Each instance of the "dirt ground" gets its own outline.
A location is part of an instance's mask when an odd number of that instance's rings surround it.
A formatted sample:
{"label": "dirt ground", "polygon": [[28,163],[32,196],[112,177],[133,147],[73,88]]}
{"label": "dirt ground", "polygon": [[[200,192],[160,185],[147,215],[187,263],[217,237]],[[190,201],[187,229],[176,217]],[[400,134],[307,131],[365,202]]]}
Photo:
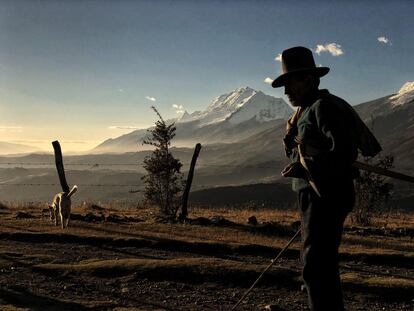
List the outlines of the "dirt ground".
{"label": "dirt ground", "polygon": [[[193,310],[230,310],[270,261],[294,234],[296,228],[291,224],[296,218],[295,212],[222,210],[204,210],[190,211],[192,222],[185,224],[155,223],[151,209],[134,209],[122,210],[112,207],[86,206],[74,208],[70,226],[64,230],[51,224],[47,213],[39,206],[1,206],[0,211],[0,310]],[[414,274],[413,215],[398,215],[389,221],[387,229],[347,227],[341,252],[341,273],[347,310],[414,310]],[[299,242],[295,243],[274,266],[237,310],[260,310],[269,303],[278,306],[273,310],[307,310],[306,294],[301,290]],[[247,216],[255,214],[260,224],[252,225],[246,223]],[[213,223],[208,221],[217,213],[226,218],[213,217]]]}

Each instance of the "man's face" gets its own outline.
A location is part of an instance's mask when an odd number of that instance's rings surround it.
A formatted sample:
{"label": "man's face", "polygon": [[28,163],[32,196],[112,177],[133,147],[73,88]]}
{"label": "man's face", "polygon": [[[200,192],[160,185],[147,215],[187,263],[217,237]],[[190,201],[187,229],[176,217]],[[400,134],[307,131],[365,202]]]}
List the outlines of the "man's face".
{"label": "man's face", "polygon": [[312,87],[312,77],[309,75],[292,75],[287,78],[285,85],[285,94],[288,98],[292,106],[296,107],[299,106],[303,106],[309,98],[309,96],[313,90]]}

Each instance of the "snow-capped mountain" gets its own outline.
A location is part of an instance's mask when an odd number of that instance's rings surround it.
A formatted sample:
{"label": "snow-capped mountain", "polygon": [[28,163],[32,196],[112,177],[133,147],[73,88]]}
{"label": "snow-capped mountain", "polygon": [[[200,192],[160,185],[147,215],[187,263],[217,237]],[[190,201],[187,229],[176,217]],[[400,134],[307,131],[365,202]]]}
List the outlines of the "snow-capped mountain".
{"label": "snow-capped mountain", "polygon": [[219,96],[214,99],[205,111],[197,111],[191,114],[187,112],[177,121],[180,122],[198,121],[198,126],[201,127],[212,124],[227,121],[234,125],[253,119],[263,122],[280,119],[285,119],[292,113],[292,109],[286,103],[283,99],[274,97],[267,95],[260,91],[257,91],[248,87],[238,88],[230,93]]}
{"label": "snow-capped mountain", "polygon": [[[270,96],[248,87],[238,88],[231,92],[214,98],[204,111],[197,111],[190,114],[186,111],[180,118],[176,120],[177,134],[173,144],[176,146],[193,146],[196,141],[204,144],[221,143],[233,143],[256,134],[271,127],[276,123],[283,122],[292,114],[293,110],[283,99]],[[92,153],[138,151],[136,150],[146,148],[138,143],[146,134],[146,130],[137,130],[113,139],[108,139],[94,149]]]}
{"label": "snow-capped mountain", "polygon": [[374,135],[376,135],[383,147],[385,153],[393,153],[395,160],[395,167],[402,171],[413,172],[414,146],[414,82],[406,82],[397,93],[390,96],[383,97],[366,103],[361,104],[355,107],[357,111],[363,119],[373,131]]}
{"label": "snow-capped mountain", "polygon": [[391,104],[394,106],[400,106],[414,99],[414,81],[412,82],[406,82],[401,88],[396,95],[391,96],[389,99],[391,100]]}
{"label": "snow-capped mountain", "polygon": [[[197,164],[196,176],[192,189],[197,189],[220,186],[239,185],[275,181],[281,178],[280,172],[288,162],[286,158],[282,141],[285,131],[285,120],[258,121],[256,113],[254,117],[235,125],[229,121],[243,110],[237,109],[224,120],[199,127],[198,120],[208,109],[192,114],[193,122],[177,122],[177,135],[173,142],[175,146],[186,146],[190,148],[173,148],[174,155],[184,163],[183,171],[187,170],[193,154],[194,142],[200,142],[204,145]],[[410,175],[414,175],[414,100],[410,83],[405,84],[398,92],[360,104],[354,107],[380,142],[385,154],[391,154],[395,157],[393,170]],[[120,184],[136,183],[139,179],[138,174],[144,173],[142,166],[133,167],[134,172],[128,172],[132,168],[124,163],[141,163],[149,151],[139,152],[140,140],[145,134],[147,130],[138,130],[113,139],[108,139],[91,153],[101,153],[109,152],[121,154],[104,154],[66,157],[65,163],[119,163],[120,165],[107,167],[103,165],[91,171],[82,166],[69,173],[69,180],[83,180],[86,184],[101,183],[102,180]],[[43,183],[56,173],[51,169],[35,168],[25,169],[17,168],[4,168],[0,175],[0,183],[13,178],[20,183]],[[32,200],[36,198],[43,200],[50,195],[50,191],[23,192],[19,189],[0,185],[0,196],[5,200],[12,200],[17,197],[21,200]],[[393,197],[398,200],[394,207],[404,206],[412,209],[414,198],[414,189],[409,184],[392,180],[395,184]],[[114,189],[98,189],[84,193],[93,193],[89,199],[100,200],[129,200],[132,196],[125,196],[125,192]],[[36,163],[53,161],[53,155],[31,155],[26,157],[4,157],[3,162],[31,162]],[[251,102],[251,99],[243,105],[245,110]],[[395,100],[399,100],[399,105],[392,105]],[[211,142],[220,142],[220,144],[211,144]],[[134,151],[128,154],[124,151]]]}
{"label": "snow-capped mountain", "polygon": [[[398,113],[399,117],[394,116],[393,121],[398,123],[401,115],[407,117],[411,114],[411,110],[414,110],[414,82],[405,82],[402,86],[397,93],[373,100],[356,106],[356,108],[363,119],[367,122],[371,122],[373,118],[385,117],[385,116]],[[384,123],[383,126],[388,125]],[[402,112],[406,110],[406,112]],[[375,126],[379,126],[378,124]]]}

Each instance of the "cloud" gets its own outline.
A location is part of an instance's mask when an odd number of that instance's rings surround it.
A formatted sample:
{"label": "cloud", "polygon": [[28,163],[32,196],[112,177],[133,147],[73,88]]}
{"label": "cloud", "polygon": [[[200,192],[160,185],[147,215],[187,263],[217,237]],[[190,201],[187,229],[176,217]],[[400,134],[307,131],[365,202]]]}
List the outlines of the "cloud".
{"label": "cloud", "polygon": [[172,104],[174,105],[171,106],[175,109],[177,114],[181,114],[185,112],[183,105]]}
{"label": "cloud", "polygon": [[124,89],[121,88],[117,90],[120,92],[124,92]]}
{"label": "cloud", "polygon": [[143,129],[143,127],[133,126],[118,126],[114,125],[116,126],[110,126],[107,128],[112,130],[115,129],[128,130],[132,130]]}
{"label": "cloud", "polygon": [[267,76],[264,80],[264,82],[268,84],[272,84],[273,80],[272,78],[268,77]]}
{"label": "cloud", "polygon": [[88,142],[82,141],[62,141],[63,143],[72,144],[85,144]]}
{"label": "cloud", "polygon": [[155,97],[147,96],[145,98],[150,101],[155,102],[156,100],[156,98]]}
{"label": "cloud", "polygon": [[51,141],[48,140],[13,140],[9,142],[22,144],[37,143],[46,143]]}
{"label": "cloud", "polygon": [[23,132],[23,127],[17,126],[0,126],[0,131],[5,132]]}
{"label": "cloud", "polygon": [[343,51],[341,48],[341,45],[340,45],[336,43],[329,43],[324,45],[320,44],[317,45],[315,51],[318,55],[323,52],[327,52],[334,56],[339,56],[345,53]]}
{"label": "cloud", "polygon": [[392,44],[389,39],[390,38],[388,38],[384,36],[381,36],[377,38],[378,42],[388,45],[392,45]]}
{"label": "cloud", "polygon": [[282,54],[279,53],[274,59],[276,61],[277,61],[281,62],[282,60]]}
{"label": "cloud", "polygon": [[[23,144],[33,144],[48,143],[51,141],[49,140],[14,140],[9,142]],[[84,141],[68,140],[58,140],[62,143],[67,144],[85,144],[88,142]]]}

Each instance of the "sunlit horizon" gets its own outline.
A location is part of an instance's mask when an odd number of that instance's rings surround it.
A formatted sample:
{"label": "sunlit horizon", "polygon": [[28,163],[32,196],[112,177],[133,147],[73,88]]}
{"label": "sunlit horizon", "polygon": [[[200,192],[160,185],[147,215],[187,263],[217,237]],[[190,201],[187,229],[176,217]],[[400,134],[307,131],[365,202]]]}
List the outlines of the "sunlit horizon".
{"label": "sunlit horizon", "polygon": [[413,21],[414,7],[410,1],[329,2],[325,1],[302,2],[298,1],[175,1],[23,1],[0,1],[0,141],[32,146],[47,152],[51,150],[51,141],[58,139],[69,152],[86,152],[109,138],[115,138],[135,130],[153,125],[156,117],[150,107],[155,104],[165,119],[172,119],[185,111],[192,112],[205,109],[213,98],[245,86],[285,100],[283,89],[273,89],[269,84],[280,73],[280,53],[287,48],[300,45],[313,49],[316,65],[331,67],[329,74],[321,80],[321,88],[326,88],[354,105],[395,93],[405,82],[414,80],[414,48]]}

